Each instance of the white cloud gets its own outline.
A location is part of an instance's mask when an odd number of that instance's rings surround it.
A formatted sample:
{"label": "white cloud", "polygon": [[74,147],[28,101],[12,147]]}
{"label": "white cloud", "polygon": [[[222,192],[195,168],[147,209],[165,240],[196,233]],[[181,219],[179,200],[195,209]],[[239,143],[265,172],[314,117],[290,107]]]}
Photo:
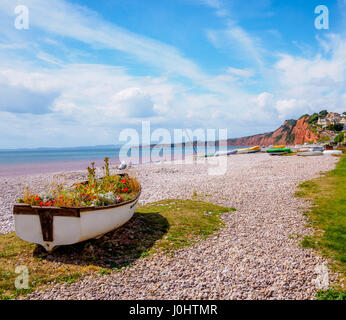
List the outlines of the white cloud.
{"label": "white cloud", "polygon": [[283,100],[278,100],[276,103],[276,108],[278,112],[280,117],[283,119],[290,118],[294,118],[298,112],[301,115],[305,113],[304,110],[307,110],[308,105],[307,102],[308,101],[295,99],[291,98],[293,99]]}
{"label": "white cloud", "polygon": [[277,95],[281,97],[277,104],[277,109],[280,113],[282,117],[296,117],[307,112],[314,112],[326,107],[330,110],[341,112],[345,109],[345,105],[341,98],[346,91],[346,57],[344,53],[346,52],[346,40],[336,35],[328,35],[323,41],[319,41],[323,50],[328,49],[328,56],[326,57],[319,53],[310,59],[302,57],[287,55],[288,54],[281,55],[279,60],[274,66],[274,73],[277,80]]}
{"label": "white cloud", "polygon": [[254,63],[249,62],[262,70],[264,66],[262,55],[264,50],[259,39],[251,35],[245,30],[233,21],[229,21],[227,28],[222,30],[207,30],[207,37],[212,44],[217,48],[224,48],[228,51],[230,55],[234,55],[243,60],[256,62]]}
{"label": "white cloud", "polygon": [[2,83],[0,86],[0,94],[1,98],[0,105],[0,110],[15,113],[43,114],[51,112],[51,108],[54,100],[58,98],[59,94],[58,92],[47,92],[33,91],[22,86],[10,86],[6,84]]}
{"label": "white cloud", "polygon": [[155,116],[154,104],[150,95],[141,89],[135,87],[133,88],[127,88],[117,93],[111,97],[110,105],[103,108],[105,116],[118,116],[140,118],[146,118]]}
{"label": "white cloud", "polygon": [[[243,126],[243,120],[238,118],[244,112],[253,108],[251,95],[245,94],[234,95],[231,89],[227,95],[227,86],[232,83],[232,77],[228,79],[210,78],[209,87],[223,85],[217,93],[190,92],[189,88],[175,83],[164,77],[149,77],[129,76],[123,68],[95,65],[64,65],[53,71],[44,68],[31,70],[29,65],[24,69],[2,69],[0,64],[0,75],[4,81],[13,85],[44,94],[54,91],[61,93],[51,106],[48,114],[30,114],[24,115],[0,111],[3,120],[0,124],[0,130],[5,133],[3,137],[5,142],[12,145],[14,141],[22,141],[20,146],[30,146],[34,143],[38,146],[58,146],[62,143],[70,145],[100,144],[100,135],[105,139],[101,144],[116,142],[119,133],[122,128],[133,127],[139,127],[143,118],[150,120],[155,127],[174,128],[189,127],[193,128],[202,127],[216,128],[223,127],[231,127],[236,135]],[[18,139],[18,126],[22,133],[26,135],[26,139]],[[11,128],[6,127],[9,120],[12,124]],[[40,129],[32,129],[32,125],[37,125]]]}
{"label": "white cloud", "polygon": [[235,76],[248,78],[253,76],[254,75],[254,71],[251,69],[242,69],[231,67],[230,66],[227,70],[228,73],[235,75]]}
{"label": "white cloud", "polygon": [[271,94],[267,92],[263,92],[257,96],[255,100],[258,106],[263,109],[264,108],[270,109],[273,104],[274,100],[274,96]]}

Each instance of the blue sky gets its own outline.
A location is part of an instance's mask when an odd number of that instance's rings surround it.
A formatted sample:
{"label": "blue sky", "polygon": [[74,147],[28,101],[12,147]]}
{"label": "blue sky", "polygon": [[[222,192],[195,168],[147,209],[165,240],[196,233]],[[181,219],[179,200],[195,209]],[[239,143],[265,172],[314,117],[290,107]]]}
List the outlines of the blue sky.
{"label": "blue sky", "polygon": [[[346,111],[346,0],[324,1],[293,0],[289,1],[259,0],[240,1],[212,0],[102,0],[98,1],[58,0],[0,0],[0,148],[77,146],[118,143],[120,131],[127,128],[140,129],[142,120],[150,120],[152,129],[163,128],[170,130],[177,128],[228,128],[228,137],[237,137],[275,130],[284,120],[325,109],[340,112]],[[325,4],[329,10],[329,30],[317,30],[314,25],[316,5]],[[17,5],[26,5],[29,11],[29,30],[18,30],[13,26],[16,17],[14,10]]]}

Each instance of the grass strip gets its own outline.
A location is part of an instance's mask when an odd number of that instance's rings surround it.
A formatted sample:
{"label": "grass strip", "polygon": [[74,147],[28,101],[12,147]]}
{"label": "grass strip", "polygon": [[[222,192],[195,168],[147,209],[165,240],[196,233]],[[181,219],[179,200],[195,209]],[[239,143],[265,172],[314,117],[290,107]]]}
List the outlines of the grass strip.
{"label": "grass strip", "polygon": [[318,292],[317,298],[322,299],[345,299],[346,295],[345,289],[346,261],[346,166],[346,155],[343,155],[334,170],[324,173],[321,177],[302,183],[299,187],[299,191],[296,192],[296,196],[306,198],[312,200],[313,205],[310,210],[305,213],[308,217],[311,224],[315,229],[314,236],[306,236],[302,241],[302,246],[316,249],[323,255],[331,259],[333,262],[331,266],[336,271],[341,274],[340,283],[335,285],[334,289]]}

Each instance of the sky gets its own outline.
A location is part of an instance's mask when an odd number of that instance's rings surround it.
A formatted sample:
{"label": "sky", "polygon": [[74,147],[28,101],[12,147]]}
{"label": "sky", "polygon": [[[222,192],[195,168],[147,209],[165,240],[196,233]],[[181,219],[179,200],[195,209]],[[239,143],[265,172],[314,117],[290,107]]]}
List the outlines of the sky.
{"label": "sky", "polygon": [[[171,131],[182,128],[199,129],[227,129],[228,137],[239,137],[276,130],[286,119],[297,118],[303,114],[317,112],[323,109],[338,112],[346,112],[346,0],[327,1],[301,0],[159,0],[0,0],[0,148],[66,147],[117,144],[123,129],[136,129],[140,133],[142,121],[150,121],[151,129],[164,128]],[[329,29],[315,28],[315,7],[322,4],[328,7],[329,13]],[[28,7],[29,29],[17,29],[15,22],[19,15],[14,9],[21,4]]]}

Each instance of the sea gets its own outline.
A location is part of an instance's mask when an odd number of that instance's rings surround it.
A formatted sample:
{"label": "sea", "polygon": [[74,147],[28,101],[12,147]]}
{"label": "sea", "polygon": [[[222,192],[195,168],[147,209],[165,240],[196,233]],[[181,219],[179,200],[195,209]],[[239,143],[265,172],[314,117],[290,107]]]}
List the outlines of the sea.
{"label": "sea", "polygon": [[[179,160],[183,159],[188,155],[192,155],[197,152],[198,155],[212,153],[219,150],[219,147],[199,147],[195,148],[186,146],[182,147],[159,147],[127,148],[117,145],[110,145],[106,146],[98,146],[65,148],[48,148],[28,149],[0,150],[0,177],[12,176],[16,176],[54,172],[69,171],[86,169],[93,161],[98,166],[102,166],[104,157],[109,157],[111,165],[118,165],[123,160],[134,165],[138,165],[146,163],[164,161]],[[231,150],[238,147],[230,146],[226,149]]]}

